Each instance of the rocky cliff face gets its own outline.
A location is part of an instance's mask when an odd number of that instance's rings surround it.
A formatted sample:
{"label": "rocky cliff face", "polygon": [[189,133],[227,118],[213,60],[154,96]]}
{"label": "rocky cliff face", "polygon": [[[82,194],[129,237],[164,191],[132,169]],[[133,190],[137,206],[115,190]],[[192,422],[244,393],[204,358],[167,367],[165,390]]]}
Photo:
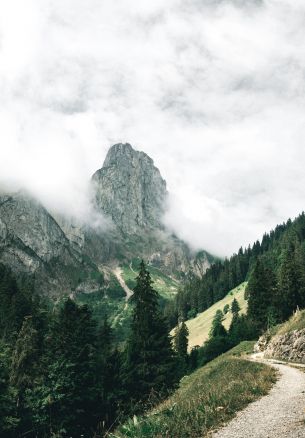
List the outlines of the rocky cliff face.
{"label": "rocky cliff face", "polygon": [[59,225],[49,212],[38,202],[23,192],[11,194],[1,194],[0,199],[0,262],[8,266],[17,274],[35,274],[36,289],[49,295],[69,293],[77,281],[77,271],[89,272],[91,268],[84,262],[79,247],[69,240]]}
{"label": "rocky cliff face", "polygon": [[111,147],[107,155],[102,168],[95,173],[92,178],[95,205],[97,210],[111,220],[114,226],[112,232],[112,239],[118,245],[119,251],[127,260],[136,257],[142,257],[168,274],[175,274],[179,271],[186,272],[192,267],[197,274],[202,274],[209,265],[207,254],[203,252],[200,257],[195,257],[187,245],[167,231],[162,223],[167,195],[166,183],[150,157],[144,153],[133,149],[131,144],[117,144]]}
{"label": "rocky cliff face", "polygon": [[263,335],[259,340],[255,346],[255,352],[264,352],[264,358],[281,360],[289,362],[301,363],[305,364],[305,329],[301,330],[295,330],[281,335],[277,335],[273,337],[268,337],[268,335]]}
{"label": "rocky cliff face", "polygon": [[198,255],[193,254],[188,245],[169,233],[164,227],[162,222],[167,194],[166,183],[155,166],[152,159],[142,152],[136,151],[128,144],[118,144],[110,148],[102,168],[93,175],[92,182],[94,196],[93,203],[97,213],[102,213],[112,225],[106,229],[95,229],[77,224],[70,220],[50,213],[38,202],[23,193],[7,194],[0,194],[0,262],[10,266],[15,273],[35,274],[36,289],[49,294],[67,294],[74,290],[96,291],[99,286],[91,279],[98,278],[97,270],[120,264],[129,264],[133,258],[143,258],[167,275],[178,277],[181,273],[186,272],[192,267],[197,274],[202,274],[209,265],[208,255],[203,251]]}
{"label": "rocky cliff face", "polygon": [[159,171],[154,165],[153,161],[149,156],[142,152],[136,151],[128,144],[116,144],[110,148],[105,160],[102,168],[95,173],[92,178],[95,194],[95,200],[96,208],[104,214],[112,219],[115,225],[125,234],[140,234],[149,230],[159,229],[163,229],[161,219],[164,212],[164,206],[167,193],[166,188],[166,183],[162,178]]}

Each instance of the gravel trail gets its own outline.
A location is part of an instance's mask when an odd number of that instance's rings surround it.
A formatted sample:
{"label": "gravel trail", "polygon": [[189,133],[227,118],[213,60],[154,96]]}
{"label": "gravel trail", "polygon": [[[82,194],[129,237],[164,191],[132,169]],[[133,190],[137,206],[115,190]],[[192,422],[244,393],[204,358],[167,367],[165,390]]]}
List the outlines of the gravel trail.
{"label": "gravel trail", "polygon": [[[217,432],[212,434],[212,438],[305,438],[305,373],[297,369],[282,364],[272,363],[272,366],[279,370],[280,374],[279,379],[268,395],[263,397],[250,405],[238,413],[237,416],[224,427]],[[259,362],[268,363],[266,359]]]}

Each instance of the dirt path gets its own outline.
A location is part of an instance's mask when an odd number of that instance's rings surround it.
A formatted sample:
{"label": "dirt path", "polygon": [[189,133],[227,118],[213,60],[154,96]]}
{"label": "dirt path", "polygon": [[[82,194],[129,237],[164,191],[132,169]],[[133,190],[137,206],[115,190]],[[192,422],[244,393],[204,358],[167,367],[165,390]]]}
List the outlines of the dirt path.
{"label": "dirt path", "polygon": [[122,287],[126,294],[126,300],[127,302],[132,295],[133,295],[133,291],[127,286],[122,276],[122,271],[120,267],[115,267],[117,268],[113,269],[113,273],[116,277],[119,282],[121,287]]}
{"label": "dirt path", "polygon": [[305,373],[289,366],[272,362],[258,358],[252,358],[261,362],[270,364],[280,371],[280,378],[271,390],[269,394],[251,404],[242,411],[226,426],[211,436],[214,438],[305,438]]}

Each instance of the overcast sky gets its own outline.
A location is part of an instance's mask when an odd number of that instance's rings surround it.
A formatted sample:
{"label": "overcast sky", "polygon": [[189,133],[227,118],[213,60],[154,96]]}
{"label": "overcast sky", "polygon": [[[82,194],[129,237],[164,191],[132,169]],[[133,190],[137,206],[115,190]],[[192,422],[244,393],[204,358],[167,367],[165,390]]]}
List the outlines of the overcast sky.
{"label": "overcast sky", "polygon": [[118,142],[127,142],[151,155],[167,182],[171,196],[166,221],[169,226],[193,245],[220,255],[228,255],[261,236],[264,231],[305,209],[305,0],[88,0],[9,0],[0,2],[0,183],[23,185],[53,208],[61,209],[82,217],[86,216],[87,183],[92,173],[101,166],[109,146]]}

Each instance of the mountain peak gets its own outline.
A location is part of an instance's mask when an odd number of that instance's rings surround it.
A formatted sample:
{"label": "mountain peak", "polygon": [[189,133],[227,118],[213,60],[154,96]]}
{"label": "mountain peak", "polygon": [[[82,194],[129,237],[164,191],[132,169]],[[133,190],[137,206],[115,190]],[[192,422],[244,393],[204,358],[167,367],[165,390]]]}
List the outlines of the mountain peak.
{"label": "mountain peak", "polygon": [[167,193],[166,188],[166,184],[159,171],[154,165],[153,161],[148,155],[141,151],[137,151],[128,143],[124,144],[120,143],[111,147],[108,152],[102,168],[97,171],[92,177],[95,193],[95,201],[97,209],[107,216],[111,218],[121,231],[128,234],[136,234],[146,229],[162,229],[161,219],[164,211],[164,204]]}
{"label": "mountain peak", "polygon": [[103,167],[107,167],[115,163],[116,160],[120,157],[129,157],[133,155],[136,151],[133,148],[129,143],[119,143],[110,147],[107,154],[104,162]]}
{"label": "mountain peak", "polygon": [[135,150],[129,143],[119,143],[114,145],[109,149],[103,164],[103,168],[115,165],[120,165],[127,166],[132,163],[136,159],[141,160],[153,165],[153,160],[146,154],[144,152]]}

